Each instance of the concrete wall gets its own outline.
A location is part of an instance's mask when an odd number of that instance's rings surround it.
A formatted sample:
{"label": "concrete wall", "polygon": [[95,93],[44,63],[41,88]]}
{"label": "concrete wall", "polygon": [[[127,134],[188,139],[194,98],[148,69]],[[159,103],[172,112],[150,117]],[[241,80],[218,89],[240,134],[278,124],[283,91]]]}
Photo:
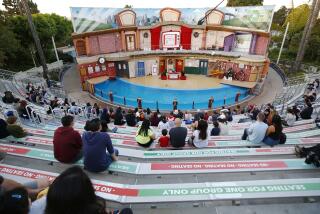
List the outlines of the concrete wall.
{"label": "concrete wall", "polygon": [[232,32],[218,31],[209,30],[207,33],[206,38],[206,48],[212,48],[212,46],[219,47],[219,48],[223,48],[224,46],[224,38],[229,35],[233,34]]}
{"label": "concrete wall", "polygon": [[133,60],[128,62],[129,68],[129,78],[135,77],[136,62],[137,61]]}
{"label": "concrete wall", "polygon": [[199,67],[199,60],[197,59],[185,59],[185,67]]}
{"label": "concrete wall", "polygon": [[[140,48],[143,50],[151,50],[151,34],[149,30],[141,30],[140,33]],[[144,38],[144,34],[147,33],[148,33],[148,38]]]}
{"label": "concrete wall", "polygon": [[159,60],[158,62],[158,59],[154,58],[154,59],[149,58],[151,59],[148,59],[144,60],[145,64],[145,74],[147,75],[151,75],[152,71],[152,65],[154,64],[158,64]]}
{"label": "concrete wall", "polygon": [[[202,45],[203,31],[204,30],[199,29],[195,29],[192,31],[191,40],[191,49],[194,50],[198,50],[200,49]],[[194,38],[194,33],[196,32],[200,35],[196,38],[195,36]]]}

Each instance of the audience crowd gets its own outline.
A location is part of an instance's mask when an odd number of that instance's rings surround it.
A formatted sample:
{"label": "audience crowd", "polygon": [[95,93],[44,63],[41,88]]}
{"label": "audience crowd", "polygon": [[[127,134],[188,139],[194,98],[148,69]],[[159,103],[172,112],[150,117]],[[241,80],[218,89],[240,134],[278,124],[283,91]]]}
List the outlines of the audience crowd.
{"label": "audience crowd", "polygon": [[[109,129],[108,124],[112,123],[119,126],[125,125],[131,127],[136,127],[135,140],[139,146],[146,148],[156,144],[162,147],[182,148],[187,144],[192,147],[199,148],[207,147],[210,136],[227,136],[231,129],[230,124],[236,114],[243,114],[255,122],[243,131],[242,139],[257,144],[263,143],[270,146],[286,143],[286,136],[283,132],[283,126],[293,126],[295,121],[302,119],[311,119],[313,112],[312,104],[316,99],[319,81],[317,80],[308,86],[307,92],[304,97],[304,107],[296,106],[288,108],[286,116],[281,118],[275,107],[270,104],[260,108],[254,105],[249,105],[243,108],[238,106],[233,110],[222,107],[220,110],[206,111],[197,110],[193,116],[189,111],[183,112],[176,108],[168,114],[162,114],[159,110],[152,112],[149,108],[145,109],[137,108],[124,111],[121,107],[113,108],[101,108],[96,102],[93,106],[88,102],[85,107],[77,106],[74,101],[69,104],[68,98],[61,102],[57,97],[48,102],[49,97],[44,88],[40,87],[35,88],[32,84],[28,84],[27,89],[28,101],[41,105],[48,104],[50,107],[46,113],[51,114],[61,113],[62,117],[61,122],[62,126],[55,130],[53,140],[54,157],[60,162],[68,164],[78,163],[83,158],[84,170],[95,173],[102,172],[108,169],[112,162],[117,161],[119,153],[117,149],[113,147],[112,142],[108,132],[116,132],[118,128]],[[115,210],[110,210],[104,200],[95,194],[94,187],[86,173],[79,166],[73,166],[63,172],[52,182],[46,179],[39,179],[29,183],[21,184],[9,179],[0,176],[0,213],[13,213],[20,214],[35,213],[58,214],[77,213],[81,214],[123,213],[132,213],[131,209]],[[27,136],[27,132],[16,122],[20,119],[29,119],[31,115],[37,117],[27,105],[27,101],[18,99],[13,96],[11,92],[6,92],[2,100],[5,104],[15,104],[18,118],[12,112],[8,112],[6,120],[0,119],[0,138],[5,138],[9,136],[20,138]],[[299,157],[307,157],[308,162],[320,164],[319,157],[314,155],[320,153],[319,145],[311,148],[296,147],[296,152]],[[83,112],[87,120],[82,135],[73,128],[75,123],[75,116]],[[188,129],[193,133],[188,137]]]}

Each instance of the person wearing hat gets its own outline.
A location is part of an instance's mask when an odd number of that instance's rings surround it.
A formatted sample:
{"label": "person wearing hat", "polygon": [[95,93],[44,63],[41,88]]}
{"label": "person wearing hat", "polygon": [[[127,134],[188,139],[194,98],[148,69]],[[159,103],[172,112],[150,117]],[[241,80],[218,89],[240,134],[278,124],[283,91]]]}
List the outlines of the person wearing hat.
{"label": "person wearing hat", "polygon": [[13,116],[9,116],[7,119],[7,130],[11,136],[15,137],[16,138],[21,138],[27,136],[27,132],[19,125],[15,122],[17,122],[17,117]]}
{"label": "person wearing hat", "polygon": [[220,135],[224,136],[228,135],[229,131],[229,127],[228,127],[226,118],[225,114],[221,114],[218,118],[218,121],[220,129]]}
{"label": "person wearing hat", "polygon": [[31,201],[29,197],[28,192],[25,188],[21,186],[22,187],[17,187],[4,193],[0,198],[1,203],[0,204],[0,213],[3,214],[28,214],[31,203]]}

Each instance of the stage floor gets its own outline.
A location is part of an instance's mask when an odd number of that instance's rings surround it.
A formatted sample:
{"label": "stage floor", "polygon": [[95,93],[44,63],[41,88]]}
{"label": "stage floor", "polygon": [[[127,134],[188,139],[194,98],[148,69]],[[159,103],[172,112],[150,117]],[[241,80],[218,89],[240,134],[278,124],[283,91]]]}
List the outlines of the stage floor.
{"label": "stage floor", "polygon": [[204,75],[194,75],[188,74],[187,76],[187,80],[162,80],[157,76],[151,76],[139,77],[127,79],[125,80],[132,83],[146,86],[164,88],[187,89],[202,89],[215,88],[220,87],[221,83],[231,85],[243,87],[248,88],[252,88],[254,87],[256,83],[236,81],[228,81],[221,79],[216,78],[208,77]]}

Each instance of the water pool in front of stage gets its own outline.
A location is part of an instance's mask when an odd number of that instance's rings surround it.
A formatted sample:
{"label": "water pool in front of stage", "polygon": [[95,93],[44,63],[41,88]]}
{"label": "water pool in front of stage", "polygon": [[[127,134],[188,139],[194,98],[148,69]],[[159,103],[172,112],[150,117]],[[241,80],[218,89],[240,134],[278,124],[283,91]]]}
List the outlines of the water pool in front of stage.
{"label": "water pool in front of stage", "polygon": [[[109,92],[113,92],[113,102],[116,104],[124,105],[124,99],[125,97],[126,106],[133,107],[137,107],[137,99],[138,97],[142,98],[142,107],[145,108],[156,109],[158,104],[158,108],[161,110],[172,110],[172,103],[175,98],[178,102],[178,109],[185,110],[191,110],[194,102],[194,109],[208,109],[208,101],[211,96],[215,97],[213,107],[219,107],[224,105],[224,97],[226,97],[226,105],[230,105],[235,103],[235,97],[238,92],[242,93],[240,94],[239,101],[243,100],[248,94],[248,89],[246,88],[221,84],[219,87],[206,89],[195,89],[191,90],[166,88],[151,87],[132,83],[121,78],[114,80],[109,80],[95,85],[95,96],[105,101],[110,101],[109,96]],[[183,81],[181,81],[182,85]]]}

